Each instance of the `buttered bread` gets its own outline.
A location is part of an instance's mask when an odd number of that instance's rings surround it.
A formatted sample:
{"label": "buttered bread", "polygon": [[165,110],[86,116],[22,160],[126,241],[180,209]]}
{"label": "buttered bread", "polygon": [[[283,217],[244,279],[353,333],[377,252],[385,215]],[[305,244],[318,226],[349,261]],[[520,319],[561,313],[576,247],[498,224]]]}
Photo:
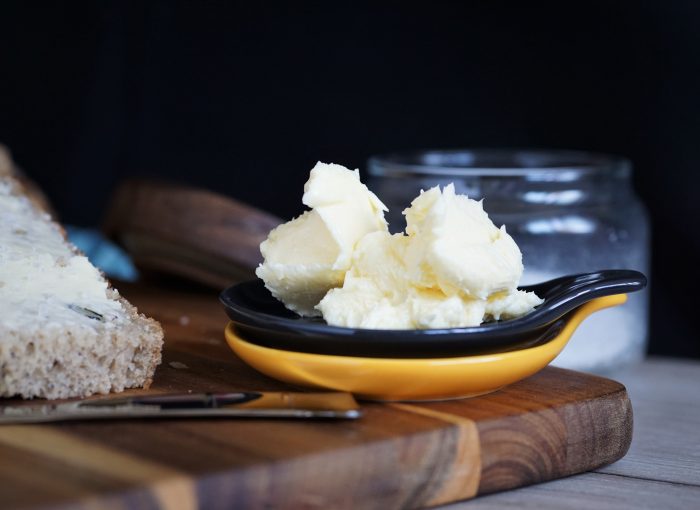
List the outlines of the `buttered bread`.
{"label": "buttered bread", "polygon": [[0,396],[59,398],[85,396],[150,385],[156,366],[160,363],[163,331],[157,322],[142,315],[113,289],[99,271],[66,239],[60,226],[33,201],[29,199],[22,184],[12,176],[0,174]]}

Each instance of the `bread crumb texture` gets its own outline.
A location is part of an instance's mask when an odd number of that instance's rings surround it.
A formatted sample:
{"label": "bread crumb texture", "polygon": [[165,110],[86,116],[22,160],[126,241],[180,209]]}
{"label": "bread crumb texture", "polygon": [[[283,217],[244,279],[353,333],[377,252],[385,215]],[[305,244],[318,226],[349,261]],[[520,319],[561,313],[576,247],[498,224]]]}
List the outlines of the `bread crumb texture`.
{"label": "bread crumb texture", "polygon": [[10,176],[0,176],[0,316],[0,396],[30,398],[39,397],[52,399],[78,397],[122,391],[127,388],[149,386],[161,357],[163,330],[157,322],[142,315],[113,289],[99,271],[66,240],[60,226],[28,199],[21,184]]}

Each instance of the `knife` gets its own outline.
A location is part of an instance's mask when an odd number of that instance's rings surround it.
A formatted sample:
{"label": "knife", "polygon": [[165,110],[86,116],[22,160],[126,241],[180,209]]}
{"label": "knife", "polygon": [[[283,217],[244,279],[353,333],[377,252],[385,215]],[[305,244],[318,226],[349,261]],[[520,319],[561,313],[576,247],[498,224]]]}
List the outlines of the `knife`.
{"label": "knife", "polygon": [[75,420],[109,420],[114,419],[215,417],[226,418],[304,418],[355,419],[361,416],[361,410],[351,394],[339,392],[313,393],[291,392],[259,392],[248,391],[227,393],[170,394],[99,399],[65,403],[12,405],[0,406],[0,424],[36,423]]}

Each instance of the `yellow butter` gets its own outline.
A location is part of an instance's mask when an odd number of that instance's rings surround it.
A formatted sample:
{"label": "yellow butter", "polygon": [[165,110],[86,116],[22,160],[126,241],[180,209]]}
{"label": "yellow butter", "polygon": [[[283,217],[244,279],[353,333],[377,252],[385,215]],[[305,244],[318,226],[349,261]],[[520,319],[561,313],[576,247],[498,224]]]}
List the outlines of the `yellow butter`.
{"label": "yellow butter", "polygon": [[318,163],[305,187],[304,203],[313,209],[272,231],[260,248],[266,261],[256,271],[271,292],[289,308],[303,315],[322,314],[327,323],[340,326],[379,329],[415,329],[464,327],[479,325],[485,320],[511,318],[526,314],[543,301],[535,295],[516,290],[523,271],[521,251],[504,227],[496,227],[485,212],[482,203],[457,194],[452,184],[443,188],[435,187],[420,194],[404,212],[407,223],[405,233],[390,235],[382,213],[387,209],[359,180],[359,174],[338,166]]}
{"label": "yellow butter", "polygon": [[302,202],[312,209],[297,218],[275,228],[260,246],[264,261],[257,269],[256,273],[275,297],[281,301],[290,309],[302,315],[310,316],[319,314],[315,307],[329,289],[343,284],[345,273],[350,267],[355,244],[368,233],[376,231],[388,231],[384,217],[385,206],[360,180],[358,170],[352,171],[340,165],[319,163],[311,171],[309,179],[305,185]]}

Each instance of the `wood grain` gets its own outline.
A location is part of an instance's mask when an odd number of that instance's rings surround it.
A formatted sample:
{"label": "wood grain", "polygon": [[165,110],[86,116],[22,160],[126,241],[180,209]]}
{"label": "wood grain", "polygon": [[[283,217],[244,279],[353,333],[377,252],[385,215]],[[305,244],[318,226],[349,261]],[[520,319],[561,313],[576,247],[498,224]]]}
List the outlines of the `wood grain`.
{"label": "wood grain", "polygon": [[565,370],[551,367],[537,375],[500,392],[473,400],[470,406],[456,400],[429,405],[447,413],[471,419],[477,423],[482,451],[482,475],[478,493],[483,494],[534,483],[592,469],[620,458],[628,448],[632,433],[632,411],[624,389],[621,385],[612,381],[590,375],[582,377]]}
{"label": "wood grain", "polygon": [[625,383],[635,406],[635,432],[629,452],[624,458],[595,472],[493,495],[466,503],[458,503],[447,506],[444,510],[496,509],[515,507],[521,509],[543,510],[550,509],[592,507],[604,509],[632,508],[636,510],[681,509],[696,508],[700,499],[700,397],[700,362],[688,360],[654,358],[615,372],[614,376]]}
{"label": "wood grain", "polygon": [[282,222],[279,218],[230,198],[213,192],[160,181],[135,179],[124,182],[114,193],[102,229],[125,247],[140,269],[178,276],[220,289],[242,280],[254,278],[254,268],[262,261],[259,246],[271,229]]}
{"label": "wood grain", "polygon": [[620,371],[616,376],[628,384],[630,394],[635,404],[636,415],[635,434],[629,453],[619,462],[599,472],[691,485],[700,486],[700,390],[700,362],[687,360],[657,359],[650,362]]}
{"label": "wood grain", "polygon": [[[629,444],[632,417],[624,386],[609,380],[551,367],[522,382],[488,396],[465,400],[427,403],[364,404],[365,416],[357,421],[227,420],[200,420],[93,422],[0,428],[0,498],[4,508],[48,507],[68,504],[86,508],[102,505],[135,508],[417,508],[436,505],[589,470],[623,456]],[[272,390],[286,387],[250,369],[235,357],[223,342],[224,315],[213,294],[167,288],[121,287],[122,292],[143,311],[161,320],[167,337],[163,361],[150,392],[219,391],[246,389]]]}

